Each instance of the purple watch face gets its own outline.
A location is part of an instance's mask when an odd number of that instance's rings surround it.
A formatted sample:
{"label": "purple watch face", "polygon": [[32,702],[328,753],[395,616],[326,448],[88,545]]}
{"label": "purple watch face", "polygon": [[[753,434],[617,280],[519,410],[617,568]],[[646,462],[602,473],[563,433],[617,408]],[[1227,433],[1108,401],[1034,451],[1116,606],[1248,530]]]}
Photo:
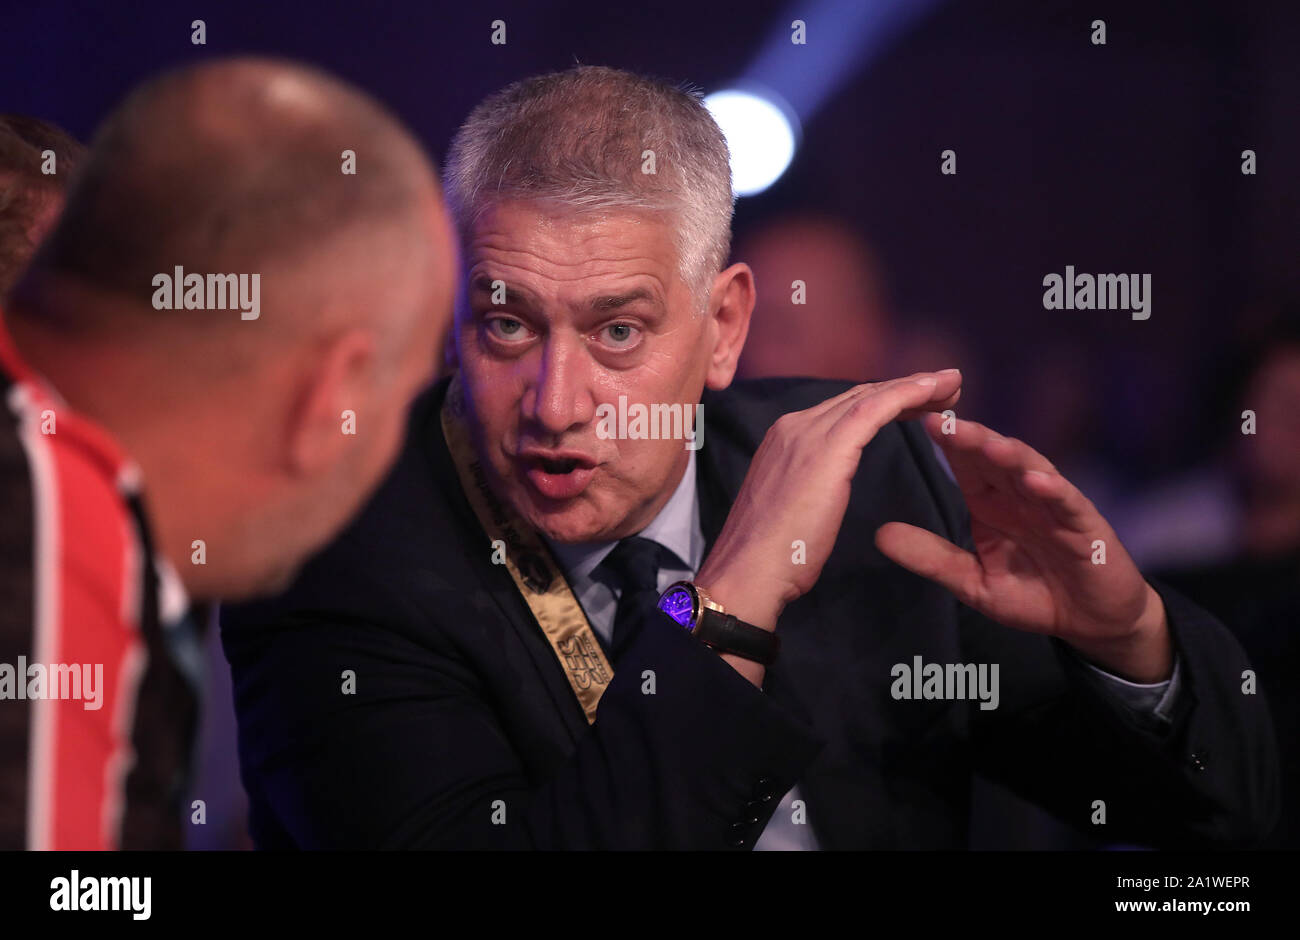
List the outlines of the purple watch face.
{"label": "purple watch face", "polygon": [[690,591],[680,587],[667,592],[661,598],[657,606],[686,629],[692,629],[693,599]]}

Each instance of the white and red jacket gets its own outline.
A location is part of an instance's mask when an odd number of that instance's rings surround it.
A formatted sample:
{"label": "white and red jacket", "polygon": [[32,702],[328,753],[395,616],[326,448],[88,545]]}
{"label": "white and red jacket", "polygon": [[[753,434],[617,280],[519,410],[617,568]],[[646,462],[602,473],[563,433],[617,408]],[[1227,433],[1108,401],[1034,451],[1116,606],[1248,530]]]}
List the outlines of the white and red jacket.
{"label": "white and red jacket", "polygon": [[[160,613],[164,592],[177,605],[175,575],[154,561],[135,466],[103,429],[72,411],[20,358],[0,320],[0,533],[0,849],[182,848],[182,814],[198,706],[192,684],[175,664],[163,624],[179,619],[177,612]],[[160,570],[169,583],[166,593],[160,588]]]}

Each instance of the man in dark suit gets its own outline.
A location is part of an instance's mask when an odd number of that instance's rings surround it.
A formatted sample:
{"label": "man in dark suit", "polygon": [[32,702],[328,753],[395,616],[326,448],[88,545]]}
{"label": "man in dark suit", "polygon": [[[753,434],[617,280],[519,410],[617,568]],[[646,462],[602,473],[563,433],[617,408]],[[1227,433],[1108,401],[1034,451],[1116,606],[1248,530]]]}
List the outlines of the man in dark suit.
{"label": "man in dark suit", "polygon": [[971,777],[981,770],[1071,822],[1112,839],[1161,845],[1253,845],[1278,814],[1276,747],[1265,705],[1239,687],[1246,657],[1225,628],[1173,592],[1147,583],[1096,509],[1032,448],[954,415],[962,378],[954,369],[866,385],[795,379],[731,384],[756,296],[748,267],[726,263],[731,207],[725,142],[697,99],[675,88],[607,69],[581,68],[516,84],[478,106],[458,135],[448,162],[448,191],[466,249],[466,296],[455,325],[456,372],[416,403],[400,463],[358,520],[276,601],[226,611],[222,636],[234,673],[241,757],[255,838],[261,847],[644,848],[953,848],[967,845]]}

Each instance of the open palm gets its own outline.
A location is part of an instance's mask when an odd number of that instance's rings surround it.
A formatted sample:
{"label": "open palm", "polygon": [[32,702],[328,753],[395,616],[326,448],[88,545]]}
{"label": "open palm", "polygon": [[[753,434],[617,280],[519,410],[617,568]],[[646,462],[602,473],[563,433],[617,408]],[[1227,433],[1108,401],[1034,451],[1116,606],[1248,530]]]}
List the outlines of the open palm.
{"label": "open palm", "polygon": [[1007,627],[1057,636],[1076,644],[1089,645],[1130,636],[1144,616],[1150,616],[1153,592],[1101,513],[1047,459],[1019,440],[1002,436],[975,422],[954,420],[945,435],[942,415],[927,415],[924,426],[946,455],[970,511],[973,554],[926,530],[903,523],[888,523],[877,532],[877,545],[884,554],[910,570],[944,585],[961,601]]}

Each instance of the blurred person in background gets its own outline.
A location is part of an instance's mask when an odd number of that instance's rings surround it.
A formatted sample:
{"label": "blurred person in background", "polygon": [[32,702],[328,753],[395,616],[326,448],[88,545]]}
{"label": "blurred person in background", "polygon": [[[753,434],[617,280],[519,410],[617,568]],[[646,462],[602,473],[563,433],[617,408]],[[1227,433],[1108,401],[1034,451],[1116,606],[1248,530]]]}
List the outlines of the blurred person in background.
{"label": "blurred person in background", "polygon": [[[1300,545],[1300,310],[1282,307],[1270,324],[1252,330],[1226,357],[1218,375],[1208,383],[1206,411],[1213,415],[1211,426],[1218,429],[1213,457],[1185,474],[1152,487],[1135,499],[1122,525],[1127,540],[1132,540],[1134,556],[1156,567],[1173,570],[1224,563],[1234,559],[1259,560],[1285,557]],[[1253,432],[1247,424],[1246,410],[1254,411]]]}
{"label": "blurred person in background", "polygon": [[891,312],[886,304],[878,261],[868,244],[851,227],[827,216],[797,215],[766,223],[740,244],[735,256],[746,258],[754,273],[758,298],[738,370],[743,377],[798,376],[865,381],[900,372],[893,359],[894,335]]}
{"label": "blurred person in background", "polygon": [[[949,362],[969,378],[981,372],[972,350],[952,328],[935,317],[898,316],[888,299],[887,280],[875,250],[853,226],[830,215],[792,214],[759,224],[740,240],[734,257],[747,259],[755,278],[757,301],[737,373],[744,379],[791,376],[868,381],[891,375],[924,372],[936,361]],[[981,402],[978,390],[963,389],[963,410],[977,410]]]}
{"label": "blurred person in background", "polygon": [[34,117],[8,114],[0,116],[0,297],[8,293],[37,247],[56,219],[75,171],[85,156],[87,148],[56,125]]}
{"label": "blurred person in background", "polygon": [[1216,614],[1233,630],[1259,671],[1252,685],[1267,698],[1277,731],[1283,782],[1282,820],[1265,847],[1300,849],[1300,681],[1300,517],[1300,307],[1282,307],[1272,324],[1239,342],[1217,382],[1211,383],[1211,425],[1221,429],[1219,453],[1208,464],[1141,497],[1128,523],[1134,544],[1160,567],[1156,575]]}

